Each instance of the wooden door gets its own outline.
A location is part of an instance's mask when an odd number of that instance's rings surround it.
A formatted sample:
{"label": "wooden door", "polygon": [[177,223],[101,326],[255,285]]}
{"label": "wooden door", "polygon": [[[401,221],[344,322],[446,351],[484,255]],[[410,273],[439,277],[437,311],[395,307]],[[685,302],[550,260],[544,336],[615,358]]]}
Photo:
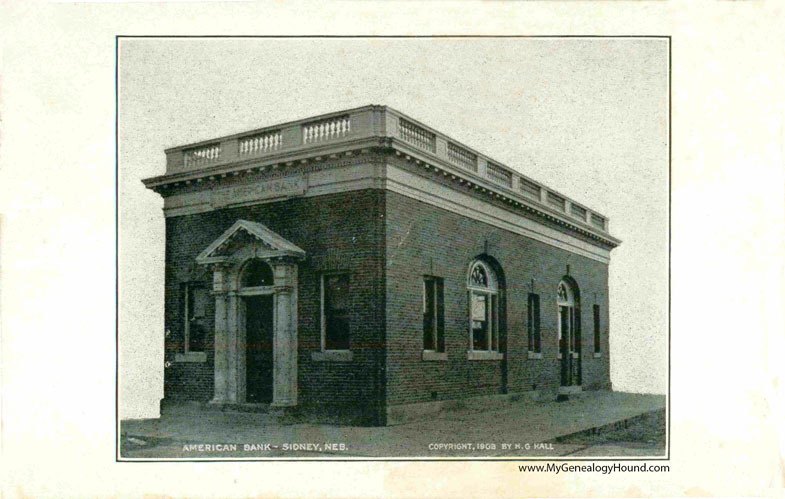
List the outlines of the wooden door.
{"label": "wooden door", "polygon": [[254,296],[245,298],[246,320],[246,401],[252,403],[268,403],[272,401],[273,391],[273,296]]}

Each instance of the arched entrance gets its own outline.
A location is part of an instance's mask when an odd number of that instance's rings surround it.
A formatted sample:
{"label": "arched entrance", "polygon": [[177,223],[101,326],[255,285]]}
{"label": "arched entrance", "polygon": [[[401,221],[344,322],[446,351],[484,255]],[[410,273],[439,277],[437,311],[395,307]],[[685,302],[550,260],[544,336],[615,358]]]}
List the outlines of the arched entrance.
{"label": "arched entrance", "polygon": [[197,257],[198,263],[212,266],[213,273],[213,294],[215,298],[215,360],[214,367],[215,387],[213,403],[270,403],[276,407],[297,406],[297,278],[298,263],[306,256],[304,251],[260,223],[239,220]]}
{"label": "arched entrance", "polygon": [[245,383],[244,381],[245,401],[251,403],[268,403],[273,401],[274,341],[274,280],[272,268],[266,262],[255,258],[247,261],[241,270],[239,294],[241,298],[241,323],[240,332],[245,342],[244,351]]}
{"label": "arched entrance", "polygon": [[557,290],[558,321],[557,325],[559,342],[560,376],[561,392],[580,391],[582,373],[580,316],[580,297],[578,287],[572,279],[564,278],[559,284]]}

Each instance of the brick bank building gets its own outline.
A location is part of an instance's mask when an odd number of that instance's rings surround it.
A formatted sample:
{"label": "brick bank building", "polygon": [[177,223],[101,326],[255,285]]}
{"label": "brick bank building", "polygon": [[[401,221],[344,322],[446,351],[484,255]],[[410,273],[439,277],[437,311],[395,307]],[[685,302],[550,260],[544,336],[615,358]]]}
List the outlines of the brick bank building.
{"label": "brick bank building", "polygon": [[341,413],[367,424],[396,424],[457,404],[486,403],[519,395],[552,395],[610,388],[609,364],[608,277],[610,251],[621,242],[608,234],[608,218],[403,114],[386,106],[368,106],[166,150],[166,174],[143,182],[163,197],[165,220],[165,349],[164,402],[190,400],[235,407],[294,407],[320,414]]}

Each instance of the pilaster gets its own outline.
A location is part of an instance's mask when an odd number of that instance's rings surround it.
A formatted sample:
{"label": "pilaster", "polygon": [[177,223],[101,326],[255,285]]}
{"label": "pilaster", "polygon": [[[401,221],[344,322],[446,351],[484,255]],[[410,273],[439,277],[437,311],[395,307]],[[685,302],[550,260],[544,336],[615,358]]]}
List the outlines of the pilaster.
{"label": "pilaster", "polygon": [[297,264],[289,258],[280,258],[269,262],[273,265],[275,290],[274,301],[274,354],[273,397],[272,407],[289,407],[297,405],[297,307]]}
{"label": "pilaster", "polygon": [[215,346],[214,379],[214,396],[210,403],[219,404],[228,402],[228,381],[229,343],[227,317],[229,309],[227,301],[226,275],[227,271],[226,267],[217,263],[213,268],[213,294],[215,298],[215,337],[214,342]]}
{"label": "pilaster", "polygon": [[238,323],[239,309],[238,304],[239,298],[236,291],[231,291],[227,293],[228,312],[227,313],[227,343],[226,389],[227,401],[231,403],[242,402],[240,395],[240,388],[238,366],[239,362],[238,337]]}

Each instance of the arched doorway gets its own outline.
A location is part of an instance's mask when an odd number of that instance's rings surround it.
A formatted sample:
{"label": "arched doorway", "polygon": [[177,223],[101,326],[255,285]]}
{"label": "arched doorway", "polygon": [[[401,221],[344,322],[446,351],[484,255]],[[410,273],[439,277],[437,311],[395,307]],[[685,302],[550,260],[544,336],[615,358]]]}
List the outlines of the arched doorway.
{"label": "arched doorway", "polygon": [[297,308],[298,264],[306,257],[303,250],[258,222],[238,220],[196,258],[197,263],[211,266],[213,273],[213,295],[215,299],[215,325],[214,396],[211,402],[217,404],[255,402],[269,402],[276,407],[297,406]]}
{"label": "arched doorway", "polygon": [[274,344],[274,310],[273,306],[274,288],[274,280],[272,268],[262,260],[250,259],[243,267],[240,276],[240,284],[238,293],[242,299],[241,310],[241,319],[244,331],[245,352],[245,401],[251,403],[269,403],[273,400]]}
{"label": "arched doorway", "polygon": [[561,378],[560,383],[561,387],[571,387],[580,388],[582,382],[581,363],[580,299],[578,288],[572,279],[565,278],[559,284],[557,290],[558,322],[559,353]]}

